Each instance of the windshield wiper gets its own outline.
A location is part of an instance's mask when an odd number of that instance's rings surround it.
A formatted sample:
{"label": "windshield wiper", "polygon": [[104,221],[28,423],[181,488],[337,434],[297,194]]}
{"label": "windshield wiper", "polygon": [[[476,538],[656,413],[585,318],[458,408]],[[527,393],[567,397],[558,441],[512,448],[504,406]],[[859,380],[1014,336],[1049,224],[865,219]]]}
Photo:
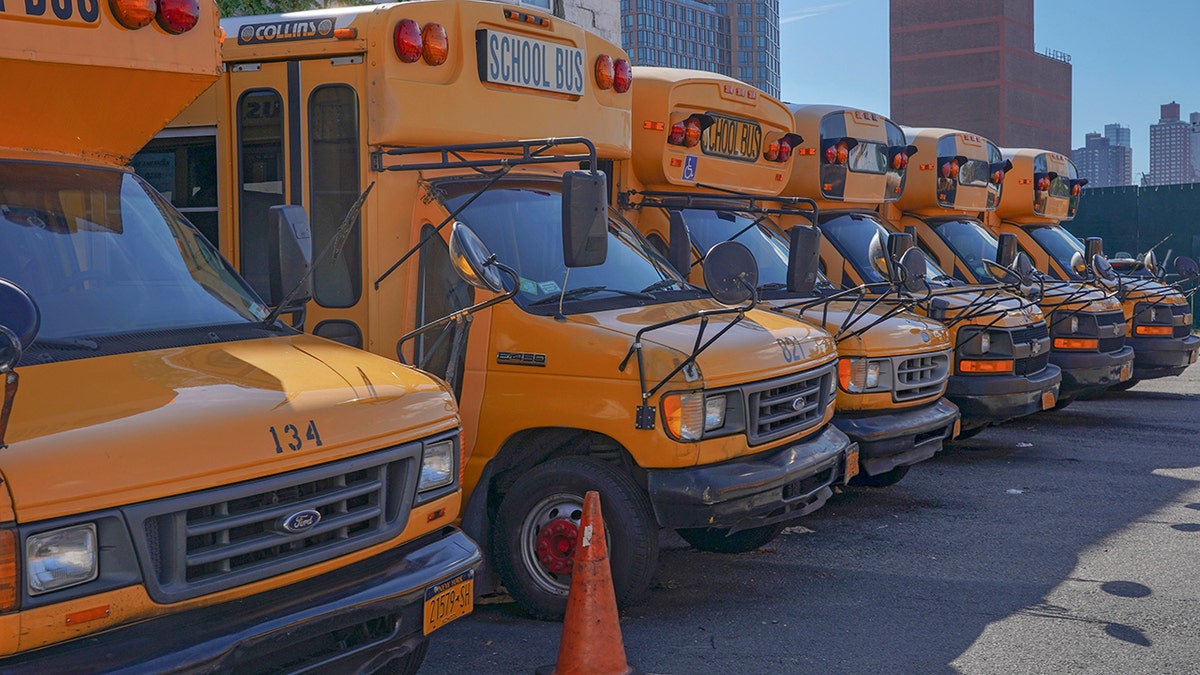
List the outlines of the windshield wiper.
{"label": "windshield wiper", "polygon": [[33,345],[37,346],[62,349],[79,349],[93,351],[99,350],[100,347],[98,342],[94,340],[82,338],[52,339],[45,339],[39,338],[34,341]]}
{"label": "windshield wiper", "polygon": [[673,279],[663,279],[653,283],[639,291],[641,293],[651,293],[655,291],[664,290],[669,287],[677,285],[686,288],[688,284],[685,282]]}
{"label": "windshield wiper", "polygon": [[654,296],[646,292],[638,292],[621,289],[609,288],[604,285],[599,285],[595,286],[589,286],[572,289],[558,295],[554,295],[534,301],[529,306],[535,306],[555,302],[572,300],[601,291],[605,291],[642,299],[655,300]]}
{"label": "windshield wiper", "polygon": [[787,285],[781,282],[767,282],[769,283],[764,283],[757,286],[756,290],[761,291],[772,291],[785,289]]}

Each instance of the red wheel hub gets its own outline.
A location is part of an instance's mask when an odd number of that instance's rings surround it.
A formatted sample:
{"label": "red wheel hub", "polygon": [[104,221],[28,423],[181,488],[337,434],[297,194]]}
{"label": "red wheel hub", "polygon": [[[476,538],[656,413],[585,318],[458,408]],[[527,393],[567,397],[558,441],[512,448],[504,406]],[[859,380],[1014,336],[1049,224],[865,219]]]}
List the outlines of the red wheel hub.
{"label": "red wheel hub", "polygon": [[576,525],[570,521],[563,519],[558,519],[548,523],[539,530],[536,542],[536,552],[539,560],[549,571],[555,574],[570,574],[573,569],[575,546],[577,539],[578,529]]}

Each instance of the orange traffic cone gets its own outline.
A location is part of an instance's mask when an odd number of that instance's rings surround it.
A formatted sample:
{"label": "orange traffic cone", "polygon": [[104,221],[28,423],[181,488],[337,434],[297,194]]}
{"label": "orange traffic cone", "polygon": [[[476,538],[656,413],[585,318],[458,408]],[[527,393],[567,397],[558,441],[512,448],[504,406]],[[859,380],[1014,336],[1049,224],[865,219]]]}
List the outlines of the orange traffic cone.
{"label": "orange traffic cone", "polygon": [[639,672],[628,665],[622,641],[599,495],[597,491],[588,491],[585,495],[565,616],[557,664],[536,669],[537,675],[634,675]]}

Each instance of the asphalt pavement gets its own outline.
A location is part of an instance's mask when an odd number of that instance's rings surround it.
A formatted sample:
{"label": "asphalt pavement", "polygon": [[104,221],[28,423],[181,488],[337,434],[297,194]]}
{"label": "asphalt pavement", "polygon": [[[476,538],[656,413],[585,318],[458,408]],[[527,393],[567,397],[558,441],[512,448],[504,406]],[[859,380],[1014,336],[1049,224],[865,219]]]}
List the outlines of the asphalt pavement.
{"label": "asphalt pavement", "polygon": [[[673,533],[663,531],[661,563],[647,601],[622,613],[621,626],[630,664],[646,672],[694,675],[705,673],[1200,673],[1200,366],[1193,366],[1183,376],[1142,382],[1132,389],[992,428],[913,468],[899,484],[883,489],[849,488],[769,545],[749,554],[725,555],[694,551]],[[528,673],[555,660],[561,625],[529,619],[515,604],[479,605],[474,614],[436,632],[422,674]]]}

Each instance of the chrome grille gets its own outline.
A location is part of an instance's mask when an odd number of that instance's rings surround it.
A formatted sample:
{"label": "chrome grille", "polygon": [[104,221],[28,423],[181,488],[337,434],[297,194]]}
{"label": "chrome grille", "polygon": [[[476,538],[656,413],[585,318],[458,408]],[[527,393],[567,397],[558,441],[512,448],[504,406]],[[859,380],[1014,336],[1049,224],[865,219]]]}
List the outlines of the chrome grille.
{"label": "chrome grille", "polygon": [[894,376],[893,381],[893,401],[909,401],[941,393],[943,386],[950,374],[950,360],[949,351],[926,354],[908,358],[898,357],[893,359]]}
{"label": "chrome grille", "polygon": [[1028,327],[1010,330],[1009,332],[1013,344],[1017,345],[1038,340],[1049,338],[1049,331],[1046,322],[1039,322]]}
{"label": "chrome grille", "polygon": [[1096,316],[1100,338],[1098,344],[1098,351],[1103,353],[1114,352],[1123,348],[1125,344],[1126,334],[1125,317],[1122,311],[1097,313]]}
{"label": "chrome grille", "polygon": [[1043,370],[1048,364],[1050,355],[1049,352],[1044,352],[1038,355],[1025,358],[1021,358],[1015,359],[1014,366],[1014,374],[1020,376],[1030,375],[1035,374]]}
{"label": "chrome grille", "polygon": [[747,428],[748,439],[751,444],[763,443],[816,426],[823,420],[827,409],[832,405],[834,398],[833,392],[836,362],[820,368],[783,378],[757,383],[743,387],[746,394],[750,419]]}
{"label": "chrome grille", "polygon": [[[422,444],[417,442],[328,464],[134,506],[123,509],[132,524],[148,591],[156,602],[175,602],[277,575],[339,556],[394,538],[404,529],[414,497]],[[320,512],[320,520],[308,529],[296,532],[282,527],[285,520],[301,511]]]}

